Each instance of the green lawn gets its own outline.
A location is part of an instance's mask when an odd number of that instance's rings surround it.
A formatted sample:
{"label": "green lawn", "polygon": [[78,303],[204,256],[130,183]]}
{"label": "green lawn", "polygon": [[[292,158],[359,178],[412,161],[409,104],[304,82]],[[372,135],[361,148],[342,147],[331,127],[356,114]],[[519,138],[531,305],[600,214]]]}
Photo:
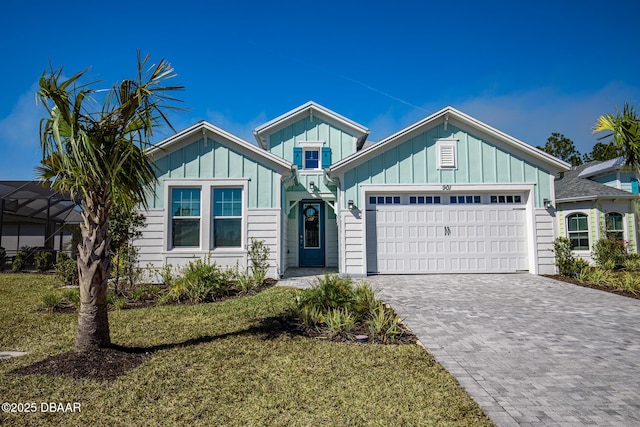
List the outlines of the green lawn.
{"label": "green lawn", "polygon": [[[0,274],[0,350],[30,351],[24,357],[0,360],[0,402],[35,402],[39,410],[42,402],[81,403],[81,413],[0,413],[0,425],[145,425],[314,426],[335,425],[424,426],[428,425],[467,426],[492,425],[477,405],[445,370],[421,346],[346,345],[287,335],[267,336],[251,329],[267,318],[278,315],[286,309],[296,290],[276,287],[254,296],[203,305],[167,306],[110,312],[111,335],[113,343],[131,346],[166,346],[150,356],[142,365],[111,381],[14,374],[12,370],[72,349],[77,315],[38,312],[44,295],[51,292],[56,280],[51,276]],[[197,344],[171,345],[196,340]]]}

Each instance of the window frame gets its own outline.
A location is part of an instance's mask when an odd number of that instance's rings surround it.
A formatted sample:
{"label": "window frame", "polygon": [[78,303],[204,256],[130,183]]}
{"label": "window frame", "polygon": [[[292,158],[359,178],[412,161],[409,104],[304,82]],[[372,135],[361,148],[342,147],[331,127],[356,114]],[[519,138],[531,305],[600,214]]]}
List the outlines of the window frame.
{"label": "window frame", "polygon": [[[158,208],[164,211],[163,217],[164,219],[163,254],[186,254],[227,253],[235,255],[246,254],[248,241],[249,188],[249,178],[195,178],[189,179],[169,178],[164,180],[164,197],[163,208]],[[241,247],[213,247],[213,189],[219,187],[227,188],[232,187],[241,189],[242,212],[241,223]],[[172,218],[171,197],[173,188],[199,188],[201,192],[200,209],[200,234],[198,247],[191,247],[173,246],[172,237]]]}
{"label": "window frame", "polygon": [[[565,225],[568,239],[571,241],[571,249],[577,251],[589,251],[591,243],[589,233],[589,215],[582,212],[575,212],[568,215],[565,220]],[[570,220],[575,217],[584,217],[586,222],[586,230],[570,230]],[[586,248],[582,245],[578,246],[574,244],[572,235],[579,235],[577,234],[583,235],[582,234],[586,235],[586,239],[587,243]],[[579,240],[584,239],[584,237],[575,237]]]}
{"label": "window frame", "polygon": [[[245,214],[244,191],[243,187],[239,186],[214,185],[210,187],[211,195],[210,222],[211,221],[210,229],[209,246],[212,251],[218,249],[238,249],[243,247],[243,229]],[[215,225],[216,219],[221,220],[235,219],[240,219],[240,245],[236,246],[216,246],[216,227]],[[215,202],[216,204],[215,194],[216,190],[225,190],[227,189],[235,189],[240,190],[240,215],[216,215]]]}
{"label": "window frame", "polygon": [[[322,149],[324,146],[324,141],[303,141],[298,144],[302,149],[302,171],[317,171],[322,170]],[[306,166],[306,152],[317,152],[317,167],[313,168]]]}
{"label": "window frame", "polygon": [[[611,234],[618,234],[620,235],[619,239],[616,235],[615,239],[623,241],[625,237],[625,215],[620,212],[615,211],[611,212],[605,212],[605,218],[604,229],[606,237],[609,238]],[[620,217],[621,227],[620,229],[609,229],[609,223],[608,218],[613,215],[617,215]]]}
{"label": "window frame", "polygon": [[[169,217],[168,226],[169,230],[167,238],[168,239],[170,248],[183,249],[187,250],[200,248],[202,244],[202,204],[203,200],[202,188],[201,186],[187,185],[178,185],[170,187],[169,193],[170,197],[168,198],[169,212]],[[173,209],[174,201],[174,190],[199,190],[199,204],[198,215],[182,215],[176,216]],[[174,221],[192,221],[198,219],[198,245],[175,245],[175,237],[174,233],[175,227]]]}

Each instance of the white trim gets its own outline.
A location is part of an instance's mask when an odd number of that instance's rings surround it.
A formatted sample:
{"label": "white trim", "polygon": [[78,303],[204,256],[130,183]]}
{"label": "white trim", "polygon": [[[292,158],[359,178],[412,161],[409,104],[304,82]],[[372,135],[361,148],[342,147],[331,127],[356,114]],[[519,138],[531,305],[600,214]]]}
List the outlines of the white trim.
{"label": "white trim", "polygon": [[269,149],[268,144],[267,137],[272,134],[291,123],[295,122],[309,113],[311,120],[315,116],[327,121],[335,123],[358,135],[357,141],[362,138],[366,139],[369,134],[369,130],[365,127],[320,105],[310,101],[255,128],[253,133],[258,145],[265,149]]}
{"label": "white trim", "polygon": [[344,158],[330,167],[330,171],[335,173],[345,169],[350,169],[388,149],[426,131],[429,128],[437,126],[445,117],[449,117],[449,123],[459,127],[467,126],[483,133],[515,149],[526,156],[552,168],[552,173],[571,170],[571,165],[511,136],[459,111],[449,106],[397,132],[369,147]]}
{"label": "white trim", "polygon": [[320,150],[325,144],[325,142],[323,141],[302,141],[297,144],[304,149],[307,148]]}
{"label": "white trim", "polygon": [[[147,154],[153,157],[159,154],[165,154],[169,147],[191,136],[208,138],[207,132],[210,132],[228,143],[238,146],[264,160],[266,160],[279,167],[291,170],[292,164],[284,159],[234,135],[205,121],[201,121],[161,141],[147,149]],[[210,138],[215,140],[217,138]]]}
{"label": "white trim", "polygon": [[[248,179],[228,179],[224,178],[204,179],[189,179],[169,178],[164,181],[164,197],[166,208],[164,214],[164,231],[163,254],[194,253],[209,253],[213,255],[227,253],[246,253],[247,247],[248,212]],[[215,187],[231,187],[242,188],[243,192],[242,221],[242,227],[241,246],[232,248],[212,248],[212,225],[213,217],[212,194]],[[200,227],[200,239],[198,247],[173,248],[171,241],[171,200],[170,193],[172,188],[200,188],[201,192]]]}
{"label": "white trim", "polygon": [[458,139],[450,139],[442,138],[440,139],[436,139],[437,167],[437,169],[448,170],[453,170],[457,169],[457,147]]}

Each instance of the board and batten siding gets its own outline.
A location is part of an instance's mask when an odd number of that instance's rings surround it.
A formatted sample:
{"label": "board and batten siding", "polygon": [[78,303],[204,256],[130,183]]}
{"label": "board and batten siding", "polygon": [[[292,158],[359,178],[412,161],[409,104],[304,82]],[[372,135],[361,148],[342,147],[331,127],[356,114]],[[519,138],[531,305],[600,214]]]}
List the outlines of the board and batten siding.
{"label": "board and batten siding", "polygon": [[249,180],[248,187],[248,208],[278,208],[277,201],[281,186],[280,181],[281,175],[274,170],[258,162],[245,153],[240,152],[240,147],[236,150],[209,137],[201,138],[188,140],[170,152],[165,154],[161,152],[156,155],[155,162],[158,179],[155,189],[155,197],[151,196],[149,202],[149,208],[164,208],[164,179],[222,178],[237,179],[244,178]]}
{"label": "board and batten siding", "polygon": [[293,148],[298,147],[300,142],[313,141],[321,141],[325,143],[324,146],[331,148],[331,162],[334,163],[354,153],[356,149],[356,137],[349,133],[317,117],[310,118],[308,116],[270,135],[268,149],[274,154],[285,159],[290,162],[293,162]]}
{"label": "board and batten siding", "polygon": [[[552,200],[552,183],[553,177],[550,173],[507,151],[507,147],[503,147],[448,124],[448,130],[444,131],[443,125],[438,125],[387,150],[349,170],[344,173],[344,186],[343,209],[347,200],[353,200],[356,206],[363,207],[365,202],[360,199],[360,184],[456,184],[479,183],[485,184],[516,183],[534,183],[534,200],[536,208],[542,207],[544,198]],[[457,139],[457,168],[453,170],[438,169],[437,164],[436,141],[441,138]]]}

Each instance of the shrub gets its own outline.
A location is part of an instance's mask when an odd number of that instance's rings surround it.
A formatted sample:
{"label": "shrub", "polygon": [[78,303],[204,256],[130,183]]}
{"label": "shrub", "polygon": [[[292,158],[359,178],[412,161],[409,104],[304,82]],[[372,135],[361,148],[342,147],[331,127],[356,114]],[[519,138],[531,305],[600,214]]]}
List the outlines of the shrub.
{"label": "shrub", "polygon": [[78,289],[66,289],[63,293],[64,299],[66,300],[77,308],[81,307],[80,306],[80,293]]}
{"label": "shrub", "polygon": [[251,269],[254,280],[258,286],[262,285],[268,272],[269,266],[268,260],[270,253],[270,248],[266,246],[263,240],[258,240],[254,238],[251,238],[251,243],[248,252],[248,256],[251,263]]}
{"label": "shrub", "polygon": [[164,284],[168,287],[173,286],[177,277],[177,270],[171,264],[167,264],[161,268],[159,273],[162,279]]}
{"label": "shrub", "polygon": [[623,241],[609,238],[602,238],[593,245],[593,258],[595,262],[599,267],[611,270],[622,266],[629,255],[627,247]]}
{"label": "shrub", "polygon": [[240,266],[236,264],[234,271],[235,278],[234,283],[235,288],[241,293],[248,293],[256,289],[262,282],[257,282],[254,275],[242,270]]}
{"label": "shrub", "polygon": [[635,254],[630,254],[628,258],[624,261],[623,265],[626,271],[639,271],[640,269],[640,258],[639,254],[633,253]]}
{"label": "shrub", "polygon": [[360,318],[368,314],[378,305],[379,301],[376,291],[363,281],[356,287],[354,295],[355,299],[353,308]]}
{"label": "shrub", "polygon": [[355,325],[356,318],[348,309],[344,308],[330,309],[324,317],[324,321],[329,331],[329,338],[333,338],[341,333],[349,333]]}
{"label": "shrub", "polygon": [[3,271],[5,267],[6,261],[7,260],[6,251],[4,247],[0,247],[0,271]]}
{"label": "shrub", "polygon": [[66,286],[78,286],[78,271],[77,262],[69,257],[65,252],[60,252],[58,255],[58,259],[55,266],[56,276],[60,281],[61,279]]}
{"label": "shrub", "polygon": [[45,272],[49,270],[53,267],[53,254],[48,251],[37,251],[34,255],[34,263],[35,267],[38,272]]}
{"label": "shrub", "polygon": [[12,265],[12,270],[15,272],[19,272],[23,271],[26,265],[27,257],[28,257],[28,253],[25,247],[22,247],[17,253],[13,260]]}
{"label": "shrub", "polygon": [[371,337],[384,343],[395,340],[395,336],[402,334],[403,330],[401,325],[401,321],[398,315],[392,310],[381,302],[380,302],[372,309],[368,323]]}
{"label": "shrub", "polygon": [[48,293],[43,297],[43,301],[44,307],[50,311],[52,311],[62,302],[63,298],[59,294],[55,293]]}
{"label": "shrub", "polygon": [[566,276],[570,276],[576,272],[575,267],[575,259],[573,255],[571,247],[571,243],[569,239],[565,237],[558,237],[554,242],[554,251],[556,259],[556,266],[559,266],[560,274]]}
{"label": "shrub", "polygon": [[618,285],[621,289],[629,291],[636,295],[640,289],[640,277],[636,274],[629,272],[624,272],[620,278]]}
{"label": "shrub", "polygon": [[170,290],[173,298],[179,301],[185,299],[193,303],[197,303],[214,300],[229,294],[233,277],[233,270],[229,269],[224,270],[217,266],[216,262],[211,262],[209,254],[203,259],[197,259],[191,262],[182,270],[181,274],[175,281]]}

